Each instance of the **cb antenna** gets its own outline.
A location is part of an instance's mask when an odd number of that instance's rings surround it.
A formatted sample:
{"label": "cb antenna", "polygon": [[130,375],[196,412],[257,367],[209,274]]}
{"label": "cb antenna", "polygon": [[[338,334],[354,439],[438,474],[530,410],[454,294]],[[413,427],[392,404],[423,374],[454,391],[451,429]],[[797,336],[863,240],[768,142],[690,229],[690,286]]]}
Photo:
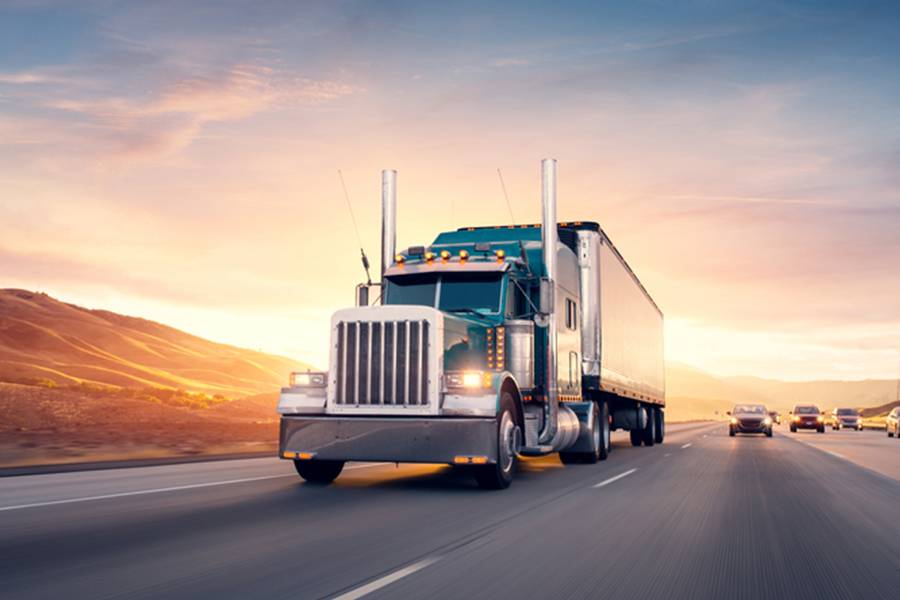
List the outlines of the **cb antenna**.
{"label": "cb antenna", "polygon": [[361,261],[367,277],[367,285],[372,285],[372,281],[370,273],[370,266],[369,261],[363,247],[360,234],[350,200],[349,196],[342,172],[339,168],[338,172],[344,195],[359,246],[361,255]]}
{"label": "cb antenna", "polygon": [[502,170],[498,168],[497,171],[500,183],[505,199],[506,203],[510,216],[512,220],[512,224],[515,224],[516,221],[512,210],[510,201],[502,174]]}

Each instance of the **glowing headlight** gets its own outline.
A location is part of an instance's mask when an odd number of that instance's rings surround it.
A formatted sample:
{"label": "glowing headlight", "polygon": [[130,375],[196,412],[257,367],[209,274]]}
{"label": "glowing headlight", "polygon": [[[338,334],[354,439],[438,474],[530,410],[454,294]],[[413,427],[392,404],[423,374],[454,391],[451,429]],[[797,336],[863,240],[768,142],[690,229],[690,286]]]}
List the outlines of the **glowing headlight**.
{"label": "glowing headlight", "polygon": [[733,425],[738,423],[738,422],[737,418],[733,417],[730,420],[731,424]]}
{"label": "glowing headlight", "polygon": [[817,421],[819,422],[823,422],[824,421],[824,417],[820,415],[820,416],[817,417]]}
{"label": "glowing headlight", "polygon": [[448,372],[446,375],[447,388],[466,388],[471,389],[489,387],[491,383],[491,374],[480,371],[465,371],[461,372]]}
{"label": "glowing headlight", "polygon": [[325,387],[327,383],[327,373],[297,372],[292,372],[290,378],[290,383],[291,387]]}
{"label": "glowing headlight", "polygon": [[765,425],[767,425],[767,426],[772,424],[772,420],[770,417],[766,417],[764,420]]}

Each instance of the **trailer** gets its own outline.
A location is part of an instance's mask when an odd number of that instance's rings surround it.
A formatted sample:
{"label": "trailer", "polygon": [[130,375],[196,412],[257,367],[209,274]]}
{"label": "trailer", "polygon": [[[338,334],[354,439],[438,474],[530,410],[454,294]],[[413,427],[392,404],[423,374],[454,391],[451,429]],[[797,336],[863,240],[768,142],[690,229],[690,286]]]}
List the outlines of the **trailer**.
{"label": "trailer", "polygon": [[[611,430],[628,429],[633,446],[663,443],[665,406],[663,314],[601,227],[594,221],[559,223],[556,217],[556,160],[542,161],[542,220],[541,224],[468,227],[440,233],[430,245],[396,250],[396,171],[382,172],[382,275],[379,283],[357,286],[357,306],[336,311],[332,317],[329,371],[294,373],[280,397],[280,457],[293,461],[299,475],[310,482],[331,483],[349,461],[444,463],[470,470],[481,487],[498,490],[510,486],[519,457],[558,453],[563,464],[594,463],[609,457]],[[380,291],[380,302],[370,306],[372,291]]]}

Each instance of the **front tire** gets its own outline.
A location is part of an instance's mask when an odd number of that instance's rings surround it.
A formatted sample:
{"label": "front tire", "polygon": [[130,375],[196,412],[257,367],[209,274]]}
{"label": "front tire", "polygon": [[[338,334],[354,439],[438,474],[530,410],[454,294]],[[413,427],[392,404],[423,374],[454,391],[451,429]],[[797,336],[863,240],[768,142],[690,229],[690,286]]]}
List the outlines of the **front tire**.
{"label": "front tire", "polygon": [[767,437],[771,438],[773,435],[773,431],[770,427],[766,432],[766,437]]}
{"label": "front tire", "polygon": [[729,430],[729,436],[731,437],[735,437],[736,435],[736,433],[734,429],[730,427]]}
{"label": "front tire", "polygon": [[790,432],[795,433],[797,432],[797,428],[796,427],[792,425],[790,428]]}
{"label": "front tire", "polygon": [[514,403],[511,394],[503,392],[501,399],[501,411],[497,421],[497,440],[498,448],[496,464],[481,465],[474,468],[474,476],[480,488],[493,490],[505,489],[510,486],[517,466],[517,452],[521,437],[520,429],[516,423]]}
{"label": "front tire", "polygon": [[820,433],[825,433],[825,427],[823,426],[821,426],[817,428],[817,432]]}
{"label": "front tire", "polygon": [[310,483],[326,485],[331,483],[338,477],[342,470],[345,463],[341,461],[322,460],[318,461],[314,460],[294,460],[294,465],[297,472],[304,480]]}

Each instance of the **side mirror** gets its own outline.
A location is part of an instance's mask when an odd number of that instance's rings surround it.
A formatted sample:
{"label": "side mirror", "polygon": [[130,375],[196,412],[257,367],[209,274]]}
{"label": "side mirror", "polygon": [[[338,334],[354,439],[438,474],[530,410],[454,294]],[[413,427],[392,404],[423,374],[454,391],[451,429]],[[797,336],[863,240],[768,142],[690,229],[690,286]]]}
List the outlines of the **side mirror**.
{"label": "side mirror", "polygon": [[358,284],[356,290],[356,306],[361,307],[365,306],[369,306],[369,295],[370,287],[365,284]]}
{"label": "side mirror", "polygon": [[727,410],[726,415],[730,416],[731,415],[731,411],[728,411]]}
{"label": "side mirror", "polygon": [[539,310],[542,314],[547,315],[551,314],[554,310],[555,298],[555,281],[545,278],[540,279]]}

